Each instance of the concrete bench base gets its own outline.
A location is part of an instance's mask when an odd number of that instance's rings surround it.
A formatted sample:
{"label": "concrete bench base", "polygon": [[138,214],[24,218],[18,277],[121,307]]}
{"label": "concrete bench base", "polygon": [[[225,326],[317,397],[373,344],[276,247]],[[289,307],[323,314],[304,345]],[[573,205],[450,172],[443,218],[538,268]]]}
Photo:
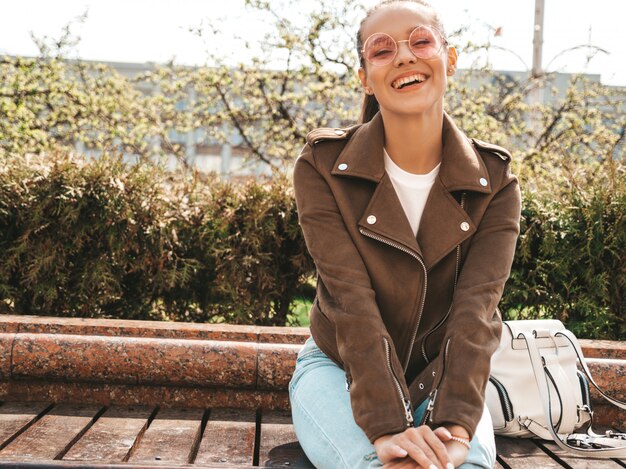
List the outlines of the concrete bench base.
{"label": "concrete bench base", "polygon": [[[108,405],[151,405],[165,407],[237,407],[247,409],[289,410],[287,386],[293,370],[297,353],[309,334],[308,328],[290,328],[95,319],[0,315],[0,400],[43,401]],[[619,399],[626,400],[626,344],[619,342],[581,340],[581,345],[595,379],[606,392]],[[613,428],[626,428],[626,413],[608,405],[592,390],[596,422]]]}

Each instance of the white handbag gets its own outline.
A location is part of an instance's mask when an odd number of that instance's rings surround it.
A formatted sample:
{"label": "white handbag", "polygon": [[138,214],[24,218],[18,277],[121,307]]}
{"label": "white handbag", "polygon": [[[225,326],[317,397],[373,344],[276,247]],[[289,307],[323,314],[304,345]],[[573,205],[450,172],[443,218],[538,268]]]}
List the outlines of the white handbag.
{"label": "white handbag", "polygon": [[[493,422],[495,434],[506,436],[552,440],[563,449],[575,453],[606,457],[626,457],[626,434],[614,432],[595,434],[591,427],[593,415],[589,391],[590,382],[606,400],[626,410],[626,404],[610,397],[600,390],[591,376],[575,336],[558,320],[519,320],[514,321],[504,321],[501,342],[491,360],[491,374],[486,391],[486,400]],[[577,368],[579,362],[582,372]],[[573,433],[578,430],[585,433]]]}

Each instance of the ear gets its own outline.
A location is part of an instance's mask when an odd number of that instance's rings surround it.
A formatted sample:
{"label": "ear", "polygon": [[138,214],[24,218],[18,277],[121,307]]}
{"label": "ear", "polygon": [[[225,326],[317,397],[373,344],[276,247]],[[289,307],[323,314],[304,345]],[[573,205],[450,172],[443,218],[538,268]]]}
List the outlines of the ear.
{"label": "ear", "polygon": [[364,88],[367,86],[366,81],[367,83],[367,78],[366,73],[363,67],[359,67],[358,72],[358,76],[363,88]]}
{"label": "ear", "polygon": [[454,46],[449,46],[447,51],[448,57],[447,76],[451,76],[455,74],[458,56],[456,49]]}

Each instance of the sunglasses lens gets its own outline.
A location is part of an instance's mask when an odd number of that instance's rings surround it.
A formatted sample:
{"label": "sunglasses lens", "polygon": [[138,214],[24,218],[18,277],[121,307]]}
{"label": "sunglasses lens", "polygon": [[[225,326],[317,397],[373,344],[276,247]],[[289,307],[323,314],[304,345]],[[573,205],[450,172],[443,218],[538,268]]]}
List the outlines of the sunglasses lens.
{"label": "sunglasses lens", "polygon": [[442,39],[440,34],[428,26],[418,26],[411,34],[409,38],[409,45],[411,50],[416,57],[424,59],[432,58],[440,51],[442,44]]}
{"label": "sunglasses lens", "polygon": [[368,38],[364,47],[364,56],[367,61],[374,65],[384,65],[390,63],[396,55],[397,45],[394,39],[388,35],[383,33],[377,33]]}

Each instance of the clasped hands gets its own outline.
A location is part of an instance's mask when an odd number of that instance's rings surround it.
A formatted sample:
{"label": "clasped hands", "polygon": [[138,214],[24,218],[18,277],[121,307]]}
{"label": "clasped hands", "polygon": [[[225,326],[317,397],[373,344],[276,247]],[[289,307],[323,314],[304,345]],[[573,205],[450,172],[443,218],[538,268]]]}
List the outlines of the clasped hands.
{"label": "clasped hands", "polygon": [[[450,439],[452,434],[448,428],[442,426],[433,430],[425,425],[409,428],[400,433],[381,436],[373,442],[379,459],[383,464],[385,469],[415,468],[428,469],[452,469],[462,464],[466,460],[469,449],[461,443]],[[454,426],[454,431],[461,428],[461,434],[466,435],[466,431],[462,427]]]}

